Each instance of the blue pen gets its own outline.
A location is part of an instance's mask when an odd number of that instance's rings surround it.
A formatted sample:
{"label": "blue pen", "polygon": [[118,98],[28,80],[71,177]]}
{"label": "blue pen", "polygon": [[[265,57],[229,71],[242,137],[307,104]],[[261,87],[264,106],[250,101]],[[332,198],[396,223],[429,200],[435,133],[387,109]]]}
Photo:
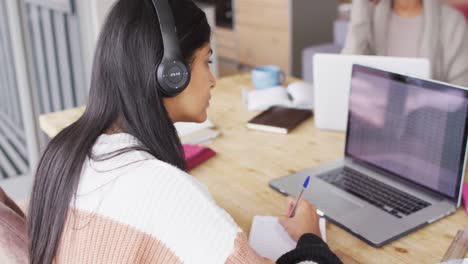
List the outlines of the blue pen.
{"label": "blue pen", "polygon": [[299,202],[303,194],[303,193],[308,186],[310,179],[310,175],[309,177],[308,175],[303,184],[303,188],[298,196],[293,208],[292,209],[289,214],[288,217],[293,217],[295,214],[296,209]]}

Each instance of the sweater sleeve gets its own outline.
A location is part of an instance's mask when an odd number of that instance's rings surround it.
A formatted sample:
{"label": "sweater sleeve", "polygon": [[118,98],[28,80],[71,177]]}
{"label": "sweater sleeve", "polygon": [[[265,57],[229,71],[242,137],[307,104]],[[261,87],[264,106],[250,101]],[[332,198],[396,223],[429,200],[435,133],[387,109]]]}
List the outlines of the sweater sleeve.
{"label": "sweater sleeve", "polygon": [[373,4],[368,0],[354,0],[352,5],[351,16],[350,24],[345,43],[345,47],[342,51],[343,54],[368,55],[370,52],[370,39],[372,30],[371,26],[373,15]]}
{"label": "sweater sleeve", "polygon": [[311,234],[304,234],[299,240],[295,249],[287,253],[282,256],[277,260],[277,264],[294,264],[303,262],[308,261],[312,261],[319,264],[340,264],[342,263],[338,257],[331,251],[326,243],[319,237],[315,235]]}
{"label": "sweater sleeve", "polygon": [[[342,263],[336,255],[332,252],[324,241],[316,235],[310,234],[304,234],[299,240],[295,249],[285,254],[278,259],[276,263],[279,264],[298,264],[307,261],[312,261],[319,264],[340,264]],[[273,264],[274,262],[269,259],[261,257],[249,244],[246,235],[241,231],[236,238],[234,250],[233,254],[227,259],[226,264],[252,264],[256,263],[263,264]]]}

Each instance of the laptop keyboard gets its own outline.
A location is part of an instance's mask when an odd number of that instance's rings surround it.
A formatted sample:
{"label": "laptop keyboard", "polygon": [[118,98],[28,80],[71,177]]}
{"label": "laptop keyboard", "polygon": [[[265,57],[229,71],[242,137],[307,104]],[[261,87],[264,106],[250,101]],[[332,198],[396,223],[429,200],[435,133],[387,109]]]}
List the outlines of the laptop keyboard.
{"label": "laptop keyboard", "polygon": [[321,179],[372,204],[398,218],[412,214],[430,205],[431,204],[374,179],[354,170],[345,167],[345,168],[333,171],[329,173],[318,176]]}

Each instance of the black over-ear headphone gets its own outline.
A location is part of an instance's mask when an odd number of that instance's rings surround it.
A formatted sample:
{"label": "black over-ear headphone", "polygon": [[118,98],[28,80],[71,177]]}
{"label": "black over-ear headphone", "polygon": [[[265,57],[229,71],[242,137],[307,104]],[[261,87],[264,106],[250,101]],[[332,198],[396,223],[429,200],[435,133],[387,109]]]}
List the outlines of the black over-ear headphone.
{"label": "black over-ear headphone", "polygon": [[166,96],[171,97],[175,96],[184,90],[190,82],[190,69],[183,59],[179,43],[177,37],[177,32],[172,11],[167,0],[152,0],[154,6],[156,10],[160,25],[163,42],[163,57],[156,71],[156,76],[159,84],[162,89],[162,93]]}

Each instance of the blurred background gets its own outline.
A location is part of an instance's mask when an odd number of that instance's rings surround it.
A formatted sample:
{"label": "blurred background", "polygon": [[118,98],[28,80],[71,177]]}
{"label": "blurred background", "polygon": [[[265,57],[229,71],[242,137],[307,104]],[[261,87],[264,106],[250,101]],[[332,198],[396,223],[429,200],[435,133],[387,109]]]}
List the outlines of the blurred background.
{"label": "blurred background", "polygon": [[[38,118],[41,114],[58,111],[86,104],[93,51],[102,24],[109,9],[116,0],[0,0],[0,184],[14,197],[21,196],[21,192],[29,191],[34,168],[49,139],[40,131]],[[317,53],[340,53],[345,45],[350,24],[352,1],[322,0],[196,0],[205,13],[214,30],[212,45],[214,52],[212,70],[218,78],[249,71],[258,65],[277,65],[287,74],[312,82],[312,56]],[[443,0],[442,2],[468,18],[468,0]]]}

